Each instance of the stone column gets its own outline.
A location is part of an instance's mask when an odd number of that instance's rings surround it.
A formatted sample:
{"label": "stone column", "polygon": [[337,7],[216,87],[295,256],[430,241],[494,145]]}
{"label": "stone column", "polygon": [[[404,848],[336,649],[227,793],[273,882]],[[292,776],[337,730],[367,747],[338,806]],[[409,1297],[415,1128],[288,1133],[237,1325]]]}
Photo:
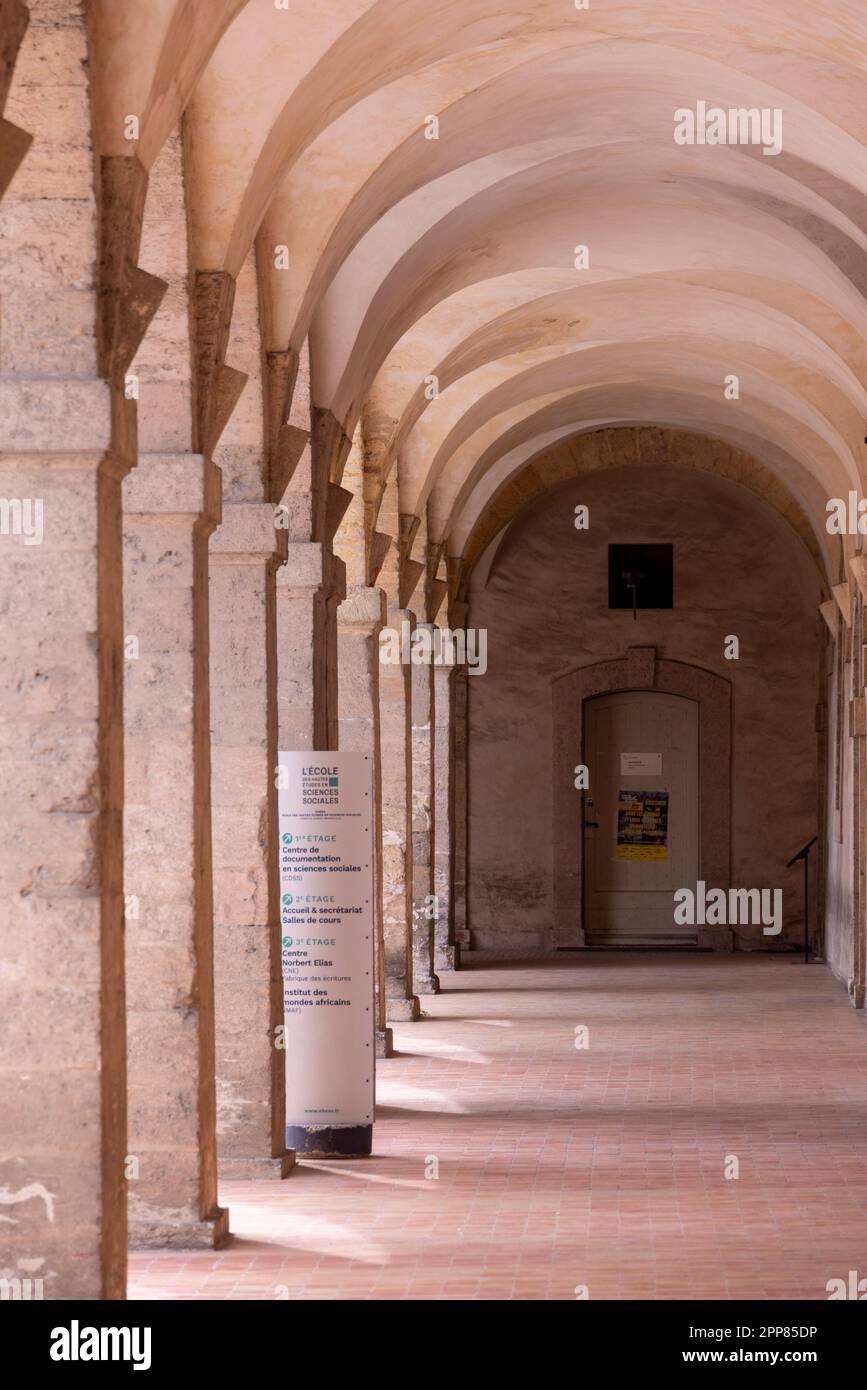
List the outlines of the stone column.
{"label": "stone column", "polygon": [[0,533],[0,606],[2,610],[0,789],[4,809],[0,881],[4,968],[0,974],[0,1028],[3,1038],[0,1085],[2,1272],[10,1278],[39,1278],[46,1299],[123,1298],[126,1266],[126,1123],[122,858],[122,765],[115,760],[121,743],[120,479],[110,473],[98,448],[108,440],[108,390],[100,383],[8,382],[0,378],[0,498],[9,505],[10,526]]}
{"label": "stone column", "polygon": [[379,632],[386,619],[385,593],[379,588],[359,586],[350,589],[346,599],[338,608],[339,748],[364,752],[370,756],[374,772],[374,906],[376,1038],[377,1056],[391,1056],[393,1034],[386,1021],[385,974],[383,947],[382,881],[382,816],[379,693]]}
{"label": "stone column", "polygon": [[328,748],[338,749],[339,745],[339,693],[338,616],[340,608],[347,595],[346,567],[343,561],[331,554],[329,565],[329,585],[326,603],[326,676],[325,684],[326,712],[326,732]]}
{"label": "stone column", "polygon": [[471,944],[467,907],[467,893],[468,769],[467,765],[468,679],[466,668],[457,668],[454,677],[454,740],[453,772],[454,780],[453,900],[454,940],[458,964],[460,959],[460,951],[470,949]]}
{"label": "stone column", "polygon": [[454,874],[453,850],[454,844],[454,703],[455,669],[444,664],[433,668],[434,697],[433,776],[434,811],[433,816],[433,890],[436,901],[436,915],[434,925],[434,970],[455,969],[459,963],[454,938],[453,878]]}
{"label": "stone column", "polygon": [[[412,830],[411,666],[403,659],[391,662],[379,661],[382,790],[383,892],[383,950],[387,1017],[391,1021],[411,1021],[419,1018],[419,1002],[413,991],[412,876]],[[401,638],[412,631],[415,616],[406,609],[388,608],[388,627]],[[410,642],[401,640],[401,646],[408,648]]]}
{"label": "stone column", "polygon": [[277,679],[278,738],[281,751],[326,750],[329,746],[329,586],[331,557],[322,543],[301,541],[289,543],[287,561],[278,569],[276,577]]}
{"label": "stone column", "polygon": [[433,854],[434,792],[433,786],[434,730],[434,671],[433,660],[435,628],[433,624],[419,624],[416,631],[429,636],[431,660],[413,664],[410,669],[411,683],[412,821],[412,877],[413,989],[419,993],[437,993],[440,985],[434,971],[435,896]]}
{"label": "stone column", "polygon": [[274,576],[280,558],[272,504],[241,503],[224,506],[222,523],[211,540],[211,673],[214,848],[218,1143],[221,1176],[285,1178],[294,1163],[294,1153],[285,1147],[285,1052],[277,1045],[283,1020],[277,846],[277,798],[276,624]]}
{"label": "stone column", "polygon": [[200,455],[143,456],[124,484],[124,560],[126,787],[124,819],[127,963],[129,1124],[129,1233],[132,1246],[211,1246],[224,1243],[229,1214],[217,1206],[214,1051],[213,921],[212,917],[207,607],[208,541],[219,503],[219,471]]}
{"label": "stone column", "polygon": [[[123,944],[123,810],[121,480],[127,465],[111,455],[110,387],[99,377],[95,337],[97,244],[85,19],[76,8],[60,27],[32,24],[18,60],[0,139],[0,185],[11,176],[32,132],[38,133],[0,204],[0,488],[0,707],[0,795],[3,807],[0,870],[3,969],[0,973],[0,1274],[11,1279],[41,1280],[45,1299],[122,1299],[126,1275],[126,1094]],[[0,18],[6,76],[26,17],[22,6],[6,5]]]}
{"label": "stone column", "polygon": [[[853,844],[853,920],[854,938],[852,983],[850,989],[851,1004],[859,1010],[864,1008],[867,988],[867,919],[865,915],[865,887],[867,883],[867,862],[865,846],[865,829],[867,825],[867,782],[864,777],[867,760],[867,704],[865,700],[865,680],[867,651],[864,646],[865,616],[864,594],[867,589],[867,556],[857,556],[850,560],[849,566],[855,580],[852,607],[852,697],[850,701],[848,725],[852,751]],[[817,887],[818,873],[811,871],[811,920],[814,924],[819,920]],[[816,937],[815,924],[811,935]]]}

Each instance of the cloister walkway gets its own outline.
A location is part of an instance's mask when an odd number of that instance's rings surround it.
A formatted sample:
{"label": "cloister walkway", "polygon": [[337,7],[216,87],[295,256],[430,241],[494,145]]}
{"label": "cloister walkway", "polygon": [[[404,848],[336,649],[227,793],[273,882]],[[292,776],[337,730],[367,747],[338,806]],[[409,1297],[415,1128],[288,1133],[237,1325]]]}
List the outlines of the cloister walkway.
{"label": "cloister walkway", "polygon": [[484,961],[443,978],[443,993],[424,997],[425,1018],[394,1028],[398,1055],[380,1064],[374,1158],[347,1162],[303,1162],[284,1183],[224,1183],[220,1199],[231,1207],[232,1242],[220,1252],[134,1253],[130,1270],[130,1298],[367,1299],[575,1299],[583,1285],[592,1299],[678,1298],[825,1299],[828,1280],[867,1273],[867,1027],[828,970],[787,957],[600,953],[512,963]]}

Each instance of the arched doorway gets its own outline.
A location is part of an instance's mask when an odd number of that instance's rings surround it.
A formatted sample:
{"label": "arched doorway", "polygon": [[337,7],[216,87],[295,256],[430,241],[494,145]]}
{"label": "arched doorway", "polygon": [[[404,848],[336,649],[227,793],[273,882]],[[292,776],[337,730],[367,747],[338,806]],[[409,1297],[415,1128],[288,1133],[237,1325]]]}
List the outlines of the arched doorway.
{"label": "arched doorway", "polygon": [[[695,875],[715,887],[729,888],[731,874],[731,686],[725,679],[696,665],[658,658],[654,647],[630,647],[623,658],[594,663],[568,672],[554,683],[554,770],[553,827],[555,920],[556,941],[559,946],[581,946],[589,944],[584,908],[586,862],[581,824],[576,825],[575,789],[572,774],[575,750],[581,750],[581,763],[588,764],[587,713],[600,697],[623,693],[660,693],[681,699],[695,710],[697,756],[696,836]],[[698,929],[694,944],[721,950],[731,950],[732,939],[729,927],[703,926]],[[619,776],[619,753],[655,753],[661,749],[616,749]],[[650,790],[648,778],[623,782],[624,789],[643,785]],[[647,736],[651,737],[652,722],[647,727]],[[689,886],[689,879],[675,886]],[[636,737],[643,732],[638,723]]]}
{"label": "arched doorway", "polygon": [[584,798],[584,922],[586,945],[631,947],[697,945],[696,928],[674,923],[671,897],[678,888],[695,884],[699,876],[699,706],[695,700],[657,690],[632,690],[589,699],[585,706],[584,760],[589,772],[589,787]]}

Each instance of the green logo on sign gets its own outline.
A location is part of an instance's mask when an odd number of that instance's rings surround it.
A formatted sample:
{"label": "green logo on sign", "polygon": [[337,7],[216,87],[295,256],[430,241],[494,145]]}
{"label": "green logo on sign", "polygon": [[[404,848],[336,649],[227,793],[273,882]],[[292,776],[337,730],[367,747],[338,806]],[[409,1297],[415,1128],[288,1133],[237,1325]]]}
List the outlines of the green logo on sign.
{"label": "green logo on sign", "polygon": [[284,844],[291,844],[293,841],[293,837],[290,833],[285,833],[282,838]]}
{"label": "green logo on sign", "polygon": [[282,900],[285,905],[291,905],[293,902],[293,897],[288,894],[284,894]]}

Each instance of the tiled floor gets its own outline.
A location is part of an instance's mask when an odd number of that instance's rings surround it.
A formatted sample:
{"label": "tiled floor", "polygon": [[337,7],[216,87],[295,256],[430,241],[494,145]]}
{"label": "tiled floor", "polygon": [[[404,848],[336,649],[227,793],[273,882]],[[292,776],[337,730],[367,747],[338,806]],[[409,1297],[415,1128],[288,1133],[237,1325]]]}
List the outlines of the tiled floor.
{"label": "tiled floor", "polygon": [[[217,1253],[137,1254],[132,1257],[130,1298],[574,1299],[583,1284],[592,1298],[826,1298],[825,1283],[854,1269],[867,1277],[867,1028],[827,969],[786,958],[599,954],[475,968],[444,978],[445,992],[423,1000],[427,1018],[394,1028],[400,1055],[380,1065],[374,1158],[340,1163],[304,1163],[283,1184],[226,1183],[220,1199],[231,1208],[232,1245]],[[575,1048],[575,1028],[589,1028],[589,1048]],[[732,1157],[739,1163],[739,1178],[725,1178]]]}

